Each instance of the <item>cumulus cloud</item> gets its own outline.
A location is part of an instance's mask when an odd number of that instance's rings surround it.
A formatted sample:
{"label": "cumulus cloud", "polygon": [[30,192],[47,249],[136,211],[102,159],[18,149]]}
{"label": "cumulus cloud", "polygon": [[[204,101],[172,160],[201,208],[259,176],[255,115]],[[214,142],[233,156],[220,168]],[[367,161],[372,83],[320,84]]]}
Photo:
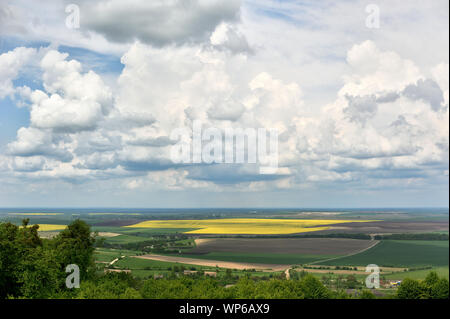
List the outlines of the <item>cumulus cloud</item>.
{"label": "cumulus cloud", "polygon": [[394,51],[382,51],[377,47],[373,41],[368,40],[352,47],[347,54],[347,61],[353,72],[347,76],[346,83],[338,93],[342,95],[357,95],[380,94],[380,92],[401,91],[406,85],[417,82],[421,77],[420,69],[410,59],[404,59]]}
{"label": "cumulus cloud", "polygon": [[16,157],[14,158],[12,166],[13,166],[13,170],[20,172],[31,172],[40,171],[44,169],[45,160],[44,157],[40,156],[32,156],[30,157]]}
{"label": "cumulus cloud", "polygon": [[43,84],[46,91],[37,90],[31,93],[31,108],[30,117],[32,126],[40,128],[47,128],[59,131],[68,131],[73,132],[94,129],[103,116],[107,115],[112,107],[112,95],[109,89],[98,75],[92,71],[83,74],[81,70],[81,64],[74,60],[66,61],[68,54],[61,53],[52,49],[43,58],[40,65],[43,71]]}
{"label": "cumulus cloud", "polygon": [[98,2],[93,7],[90,1],[80,8],[83,13],[82,20],[82,26],[87,30],[94,31],[105,36],[109,41],[131,43],[138,40],[144,43],[160,46],[170,44],[182,44],[188,42],[197,42],[206,38],[214,31],[217,25],[224,21],[235,21],[239,18],[240,0],[230,0],[226,1],[214,0],[162,0],[150,1],[134,0],[125,2],[118,0],[108,0]]}
{"label": "cumulus cloud", "polygon": [[438,84],[434,81],[430,79],[421,79],[415,84],[408,85],[404,90],[403,94],[409,98],[414,99],[420,99],[424,101],[429,103],[431,107],[434,111],[439,111],[443,105],[444,100],[443,93]]}
{"label": "cumulus cloud", "polygon": [[[367,186],[371,180],[415,178],[425,180],[448,170],[448,107],[444,107],[447,92],[443,87],[449,78],[440,67],[433,68],[431,80],[411,61],[392,51],[381,50],[370,40],[350,47],[347,58],[348,71],[335,99],[314,112],[308,111],[301,85],[248,63],[247,55],[233,54],[222,48],[194,44],[175,47],[156,47],[137,42],[132,45],[121,60],[124,66],[114,93],[105,85],[100,76],[91,71],[84,72],[81,64],[54,50],[49,50],[40,62],[44,89],[30,92],[30,127],[19,129],[16,140],[8,145],[8,154],[14,157],[13,170],[23,175],[29,174],[35,178],[53,178],[78,183],[88,180],[124,179],[125,187],[132,189],[150,187],[175,189],[225,187],[232,185],[250,190],[269,188],[298,189],[307,185],[325,185],[350,184],[354,186]],[[274,128],[278,130],[279,172],[273,175],[260,175],[257,165],[239,164],[226,165],[178,164],[171,161],[172,133],[174,129],[183,128],[190,132],[194,121],[200,121],[203,127],[230,128]],[[191,143],[193,138],[189,134],[184,142]]]}
{"label": "cumulus cloud", "polygon": [[50,132],[30,127],[26,128],[22,127],[17,131],[17,140],[8,144],[8,152],[12,155],[25,157],[36,156],[46,156],[57,159],[63,162],[67,162],[71,161],[73,157],[69,151],[66,148],[64,141],[55,141]]}
{"label": "cumulus cloud", "polygon": [[32,48],[18,47],[13,50],[0,55],[0,99],[4,98],[5,96],[13,94],[16,90],[13,85],[13,80],[15,80],[24,65],[37,53],[36,49]]}
{"label": "cumulus cloud", "polygon": [[245,36],[238,30],[236,26],[228,23],[223,23],[217,26],[217,27],[210,37],[210,41],[212,45],[216,48],[220,49],[229,50],[234,53],[251,53],[253,52]]}
{"label": "cumulus cloud", "polygon": [[[336,171],[346,166],[351,172],[352,167],[362,167],[367,170],[390,171],[379,176],[394,176],[392,169],[408,168],[412,170],[435,169],[436,162],[440,162],[445,167],[448,163],[448,151],[438,145],[448,144],[448,110],[437,114],[435,111],[441,110],[443,102],[443,92],[435,82],[424,77],[412,62],[402,58],[393,52],[382,52],[370,40],[355,46],[349,51],[347,59],[355,72],[348,76],[337,100],[324,108],[323,119],[328,121],[331,134],[325,135],[326,140],[316,143],[313,138],[304,142],[310,144],[308,150],[319,152],[322,147],[314,148],[315,145],[325,146],[328,153],[334,155],[328,162],[328,167]],[[384,79],[389,79],[390,85],[386,85]],[[396,70],[394,75],[391,70]]]}

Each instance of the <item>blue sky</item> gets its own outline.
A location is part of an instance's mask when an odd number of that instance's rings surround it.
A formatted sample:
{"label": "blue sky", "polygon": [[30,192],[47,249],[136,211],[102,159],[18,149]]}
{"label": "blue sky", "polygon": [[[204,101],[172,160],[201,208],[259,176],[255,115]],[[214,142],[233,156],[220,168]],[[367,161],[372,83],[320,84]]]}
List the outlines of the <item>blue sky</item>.
{"label": "blue sky", "polygon": [[[448,150],[449,84],[448,1],[374,2],[380,13],[374,17],[364,1],[229,1],[156,2],[152,4],[137,0],[126,5],[119,0],[78,1],[80,28],[71,28],[66,22],[71,13],[65,13],[66,2],[48,0],[38,3],[21,0],[1,2],[0,11],[0,206],[59,207],[65,206],[180,207],[448,207]],[[191,131],[195,120],[222,133],[227,128],[260,129],[276,128],[278,132],[277,173],[262,176],[259,171],[260,164],[200,163],[185,165],[172,162],[171,151],[178,142],[172,138],[176,129]],[[379,29],[368,26],[368,18],[379,19]],[[184,142],[193,143],[192,136],[186,136]]]}

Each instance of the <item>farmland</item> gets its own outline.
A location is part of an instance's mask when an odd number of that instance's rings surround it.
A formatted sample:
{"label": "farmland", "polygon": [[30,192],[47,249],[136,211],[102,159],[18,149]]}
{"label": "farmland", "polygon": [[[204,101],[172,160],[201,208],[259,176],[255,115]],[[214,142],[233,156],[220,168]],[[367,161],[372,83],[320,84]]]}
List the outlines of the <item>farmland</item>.
{"label": "farmland", "polygon": [[404,241],[386,240],[372,248],[359,254],[341,258],[326,262],[327,265],[355,265],[359,266],[371,264],[376,264],[380,266],[412,267],[421,266],[443,266],[448,265],[449,259],[449,241]]}
{"label": "farmland", "polygon": [[431,269],[436,272],[439,276],[445,278],[449,279],[449,268],[448,266],[446,267],[438,267],[416,270],[408,271],[396,272],[383,276],[387,279],[398,280],[402,280],[406,278],[417,279],[421,279],[425,278],[428,273],[429,273]]}
{"label": "farmland", "polygon": [[365,240],[334,238],[282,238],[266,239],[253,238],[251,239],[220,238],[218,239],[206,239],[196,240],[196,248],[183,251],[177,256],[195,258],[234,262],[258,263],[291,265],[294,264],[307,264],[313,262],[317,262],[324,259],[335,258],[349,254],[358,252],[367,248],[374,243],[369,240]]}
{"label": "farmland", "polygon": [[[168,276],[173,274],[174,270],[183,272],[185,271],[193,274],[196,272],[206,272],[217,273],[218,276],[224,276],[226,273],[226,269],[218,267],[215,264],[207,266],[175,262],[171,261],[165,261],[154,259],[148,259],[143,256],[140,258],[132,257],[128,257],[121,259],[115,263],[115,266],[121,269],[131,270],[133,274],[140,278],[152,277],[158,275]],[[274,271],[269,273],[265,271],[251,271],[251,272],[240,269],[232,269],[231,275],[238,276],[244,276],[245,274],[249,274],[260,277],[265,276],[278,276],[282,274],[282,271]]]}
{"label": "farmland", "polygon": [[360,222],[369,222],[364,220],[321,220],[299,219],[267,219],[245,218],[234,218],[232,219],[217,219],[195,220],[156,220],[146,221],[133,225],[125,226],[132,228],[195,228],[195,230],[187,231],[188,234],[254,234],[258,235],[271,234],[293,234],[298,233],[320,231],[330,229],[329,225]]}
{"label": "farmland", "polygon": [[58,231],[63,230],[66,226],[66,225],[48,224],[38,224],[39,226],[39,231]]}
{"label": "farmland", "polygon": [[[171,210],[147,213],[142,211],[132,212],[73,212],[68,213],[50,212],[29,212],[0,215],[3,220],[9,220],[20,226],[22,218],[30,218],[30,224],[40,224],[39,232],[43,238],[52,238],[70,222],[79,218],[91,225],[91,231],[98,232],[99,238],[94,255],[98,272],[129,270],[134,277],[143,278],[158,276],[170,277],[183,275],[183,270],[197,272],[217,272],[218,277],[224,276],[229,268],[232,277],[247,276],[255,278],[283,277],[288,269],[311,273],[324,282],[341,280],[343,276],[353,275],[362,283],[366,276],[365,265],[376,264],[383,269],[382,276],[387,280],[401,280],[408,277],[423,279],[431,269],[437,270],[440,276],[448,277],[448,239],[448,221],[441,212],[430,214],[405,211],[390,212],[338,211],[277,211],[245,212],[234,210],[217,213],[213,211],[197,211],[179,212]],[[443,237],[426,235],[440,233]]]}
{"label": "farmland", "polygon": [[370,241],[366,240],[335,238],[275,238],[271,239],[265,238],[254,238],[250,239],[242,238],[218,238],[216,239],[197,239],[195,248],[189,251],[191,254],[202,254],[214,252],[228,252],[251,253],[263,253],[317,255],[344,255],[364,249],[371,245]]}
{"label": "farmland", "polygon": [[[226,252],[212,252],[205,254],[195,254],[183,253],[176,256],[180,257],[204,259],[205,260],[213,260],[230,262],[243,263],[279,264],[284,265],[302,264],[306,264],[324,259],[330,256],[318,255],[294,254],[272,253],[248,253]],[[339,256],[331,256],[335,258]]]}

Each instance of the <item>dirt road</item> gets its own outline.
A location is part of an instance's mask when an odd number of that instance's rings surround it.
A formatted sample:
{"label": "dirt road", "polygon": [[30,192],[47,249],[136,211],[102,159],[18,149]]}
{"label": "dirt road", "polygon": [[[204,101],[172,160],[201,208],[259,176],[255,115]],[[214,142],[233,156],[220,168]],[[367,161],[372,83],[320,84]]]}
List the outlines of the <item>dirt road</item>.
{"label": "dirt road", "polygon": [[380,242],[381,241],[374,240],[374,238],[375,237],[371,236],[371,242],[373,242],[373,244],[372,244],[368,247],[356,252],[342,256],[331,258],[323,260],[319,260],[314,262],[309,263],[308,265],[318,264],[322,264],[329,261],[346,257],[352,256],[363,252],[367,250],[372,248]]}

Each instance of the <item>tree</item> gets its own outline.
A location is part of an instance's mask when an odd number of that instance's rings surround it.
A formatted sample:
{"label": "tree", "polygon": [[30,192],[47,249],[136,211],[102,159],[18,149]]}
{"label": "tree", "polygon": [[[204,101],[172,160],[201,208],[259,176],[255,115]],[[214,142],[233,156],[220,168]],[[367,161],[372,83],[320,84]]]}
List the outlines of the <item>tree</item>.
{"label": "tree", "polygon": [[85,279],[88,277],[89,271],[94,272],[95,266],[93,256],[94,251],[95,237],[91,235],[90,227],[86,222],[79,220],[75,220],[56,236],[53,243],[57,253],[57,258],[63,270],[70,264],[76,264],[80,270],[80,279]]}
{"label": "tree", "polygon": [[39,246],[42,246],[42,241],[40,238],[38,233],[39,225],[33,225],[29,227],[28,225],[29,223],[29,218],[22,220],[22,226],[19,230],[17,235],[17,239],[20,245],[27,248],[35,248]]}
{"label": "tree", "polygon": [[377,297],[369,290],[365,289],[361,291],[360,299],[374,299]]}
{"label": "tree", "polygon": [[437,283],[439,281],[439,277],[435,271],[431,271],[426,277],[424,281],[425,284],[430,287]]}
{"label": "tree", "polygon": [[358,282],[355,276],[353,275],[348,275],[346,279],[346,288],[350,289],[354,289],[358,286]]}
{"label": "tree", "polygon": [[421,299],[424,295],[424,293],[423,288],[419,282],[419,281],[408,278],[407,278],[403,280],[403,281],[400,285],[397,291],[397,297],[400,299]]}
{"label": "tree", "polygon": [[431,286],[431,298],[434,299],[448,299],[449,297],[449,282],[446,278],[441,278]]}
{"label": "tree", "polygon": [[19,262],[21,254],[17,243],[18,227],[9,222],[7,223],[0,223],[0,298],[4,298],[9,295],[13,296],[17,295],[19,287],[17,283],[17,265]]}
{"label": "tree", "polygon": [[37,298],[41,299],[46,298],[50,298],[57,293],[60,287],[59,283],[65,279],[59,274],[60,270],[56,261],[55,253],[53,250],[45,249],[39,246],[25,254],[20,262],[17,266],[17,282],[20,286],[20,296],[27,298]]}
{"label": "tree", "polygon": [[325,299],[329,298],[330,294],[327,288],[317,279],[313,276],[309,274],[307,274],[300,280],[301,289],[306,299]]}
{"label": "tree", "polygon": [[326,275],[322,276],[322,281],[325,286],[329,286],[331,282],[331,276],[327,276]]}

